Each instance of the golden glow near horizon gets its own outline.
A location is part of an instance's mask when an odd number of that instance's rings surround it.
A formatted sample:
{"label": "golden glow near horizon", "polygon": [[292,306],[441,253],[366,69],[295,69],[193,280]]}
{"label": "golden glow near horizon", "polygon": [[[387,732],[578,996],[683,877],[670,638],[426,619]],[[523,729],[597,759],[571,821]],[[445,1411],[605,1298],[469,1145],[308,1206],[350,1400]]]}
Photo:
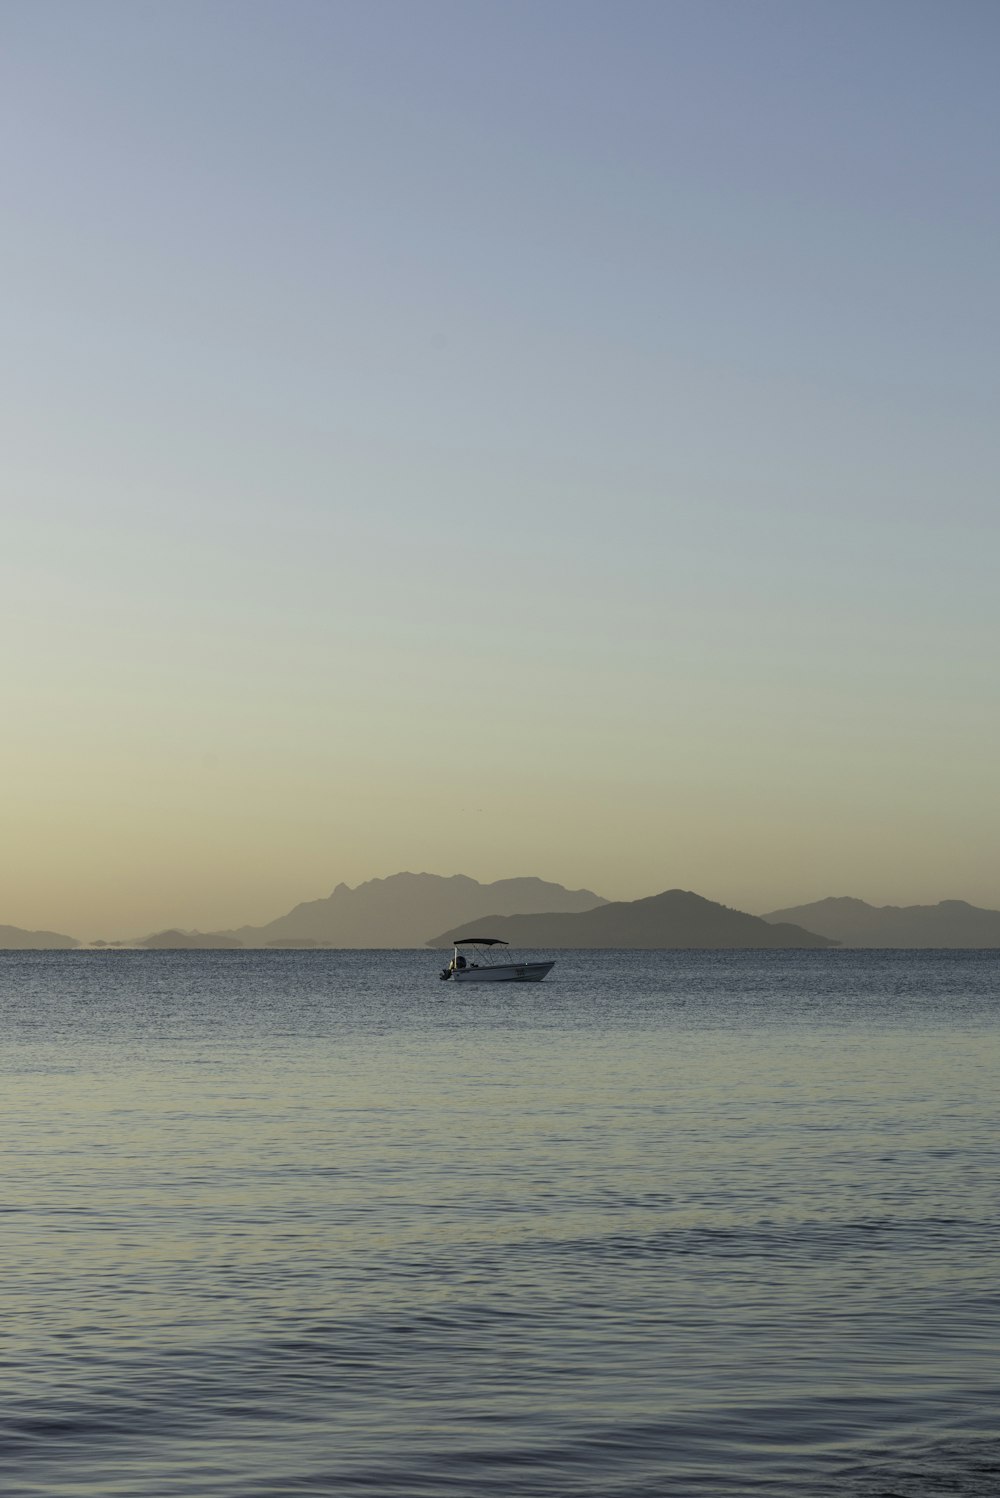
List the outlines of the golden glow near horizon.
{"label": "golden glow near horizon", "polygon": [[[819,46],[832,13],[815,12],[801,38],[744,36],[745,18],[717,7],[638,11],[627,29],[609,11],[579,30],[487,5],[459,15],[394,8],[388,27],[363,5],[296,13],[263,4],[233,50],[236,11],[95,6],[13,10],[5,96],[22,141],[12,165],[7,285],[17,289],[1,389],[10,420],[0,600],[8,646],[3,682],[1,923],[111,939],[176,925],[209,929],[272,919],[298,901],[404,869],[494,878],[530,874],[628,899],[678,885],[755,913],[838,893],[896,905],[955,897],[998,908],[996,481],[995,350],[987,343],[999,209],[981,193],[995,136],[975,113],[998,110],[975,24],[954,36],[944,9],[874,40],[864,16],[838,17],[859,45]],[[924,70],[953,48],[950,107],[928,113]],[[594,69],[606,71],[610,113],[588,86]],[[456,78],[482,76],[475,98]]]}

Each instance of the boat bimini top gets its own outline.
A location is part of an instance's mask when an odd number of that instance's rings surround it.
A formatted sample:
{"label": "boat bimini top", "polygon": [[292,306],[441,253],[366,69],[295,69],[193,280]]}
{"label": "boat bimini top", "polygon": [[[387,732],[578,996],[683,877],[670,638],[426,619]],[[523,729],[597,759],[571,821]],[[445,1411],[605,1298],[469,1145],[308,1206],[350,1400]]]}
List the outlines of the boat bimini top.
{"label": "boat bimini top", "polygon": [[[492,982],[497,981],[540,981],[554,965],[552,961],[543,962],[515,960],[507,950],[509,943],[501,938],[477,936],[453,939],[454,952],[451,961],[439,974],[444,981],[453,978],[462,981]],[[467,959],[465,954],[468,949],[472,949]]]}

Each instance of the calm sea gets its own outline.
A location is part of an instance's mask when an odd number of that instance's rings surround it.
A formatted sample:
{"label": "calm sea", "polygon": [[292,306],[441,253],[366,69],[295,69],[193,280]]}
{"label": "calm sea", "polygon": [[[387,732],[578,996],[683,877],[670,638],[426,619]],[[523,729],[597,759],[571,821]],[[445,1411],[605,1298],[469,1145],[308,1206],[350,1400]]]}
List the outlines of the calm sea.
{"label": "calm sea", "polygon": [[720,1498],[727,1496],[897,1498],[1000,1494],[1000,953],[564,953],[544,985],[476,989],[438,982],[437,953],[103,953],[0,955],[0,1271],[0,1491],[9,1498],[279,1498],[299,1494],[401,1498]]}

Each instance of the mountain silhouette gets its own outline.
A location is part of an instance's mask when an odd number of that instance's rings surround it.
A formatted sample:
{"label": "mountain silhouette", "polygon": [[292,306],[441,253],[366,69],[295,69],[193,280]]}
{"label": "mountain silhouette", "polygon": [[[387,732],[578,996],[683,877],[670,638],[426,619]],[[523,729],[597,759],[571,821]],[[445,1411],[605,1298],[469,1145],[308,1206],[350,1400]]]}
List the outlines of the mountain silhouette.
{"label": "mountain silhouette", "polygon": [[496,913],[503,915],[519,913],[585,911],[606,903],[590,890],[567,891],[563,886],[531,877],[507,879],[484,885],[464,875],[445,876],[407,872],[369,881],[352,889],[341,882],[327,898],[298,904],[292,911],[263,926],[248,926],[220,933],[249,947],[310,943],[339,948],[404,948],[425,946],[429,932]]}
{"label": "mountain silhouette", "polygon": [[73,937],[45,930],[32,931],[8,925],[0,925],[0,949],[17,950],[46,949],[74,949],[82,944]]}
{"label": "mountain silhouette", "polygon": [[448,947],[457,939],[480,935],[502,938],[518,948],[625,948],[664,949],[817,948],[835,945],[834,941],[792,924],[774,924],[718,904],[691,892],[676,889],[635,901],[606,903],[588,912],[502,915],[495,914],[473,923],[466,922],[426,942],[430,947]]}
{"label": "mountain silhouette", "polygon": [[1000,911],[979,908],[959,900],[946,900],[933,905],[891,906],[876,907],[856,898],[832,897],[804,905],[773,912],[763,917],[766,922],[796,922],[835,940],[845,947],[923,948],[1000,948]]}
{"label": "mountain silhouette", "polygon": [[150,949],[201,949],[240,948],[243,944],[238,940],[220,933],[203,933],[196,931],[183,931],[175,929],[168,929],[134,942],[135,947]]}

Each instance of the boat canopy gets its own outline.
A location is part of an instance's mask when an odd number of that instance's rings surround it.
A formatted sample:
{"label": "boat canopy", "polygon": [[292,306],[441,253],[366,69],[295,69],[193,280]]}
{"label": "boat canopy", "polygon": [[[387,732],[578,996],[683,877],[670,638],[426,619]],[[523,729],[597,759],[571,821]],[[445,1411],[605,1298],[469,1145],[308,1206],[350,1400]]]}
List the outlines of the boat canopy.
{"label": "boat canopy", "polygon": [[459,939],[454,942],[454,946],[473,945],[481,946],[508,945],[506,941],[502,939],[488,938],[474,938]]}

